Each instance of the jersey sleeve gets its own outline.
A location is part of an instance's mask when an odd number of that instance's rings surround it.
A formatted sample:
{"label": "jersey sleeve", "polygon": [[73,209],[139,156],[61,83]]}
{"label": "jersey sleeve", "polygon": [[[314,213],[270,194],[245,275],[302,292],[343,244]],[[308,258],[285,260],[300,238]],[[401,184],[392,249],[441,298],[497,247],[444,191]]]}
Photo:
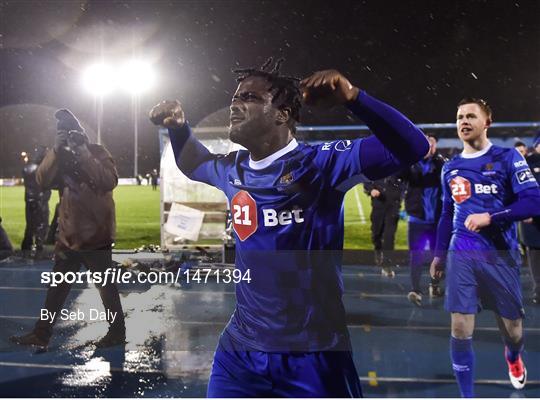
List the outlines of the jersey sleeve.
{"label": "jersey sleeve", "polygon": [[356,99],[347,105],[350,110],[367,124],[373,134],[367,138],[354,140],[342,140],[323,144],[319,147],[315,161],[331,178],[331,186],[339,190],[346,191],[358,183],[368,180],[377,180],[391,175],[419,161],[429,150],[429,144],[425,136],[408,118],[392,107],[370,96],[362,90]]}
{"label": "jersey sleeve", "polygon": [[188,124],[186,122],[180,129],[169,129],[169,134],[176,164],[180,170],[190,179],[208,184],[217,188],[223,191],[226,185],[227,179],[227,173],[232,163],[231,160],[234,157],[224,155],[211,153],[198,139],[194,137]]}
{"label": "jersey sleeve", "polygon": [[315,163],[324,171],[330,180],[329,185],[339,191],[346,191],[355,186],[356,184],[369,181],[363,174],[360,160],[360,156],[363,139],[355,140],[340,140],[326,143],[317,146],[317,150],[315,158]]}
{"label": "jersey sleeve", "polygon": [[512,149],[508,158],[508,169],[510,177],[512,190],[515,194],[527,189],[538,187],[538,184],[530,168],[525,159],[516,149]]}
{"label": "jersey sleeve", "polygon": [[444,257],[449,246],[452,234],[453,228],[454,202],[445,179],[445,174],[447,169],[444,165],[441,172],[442,200],[442,209],[440,218],[438,223],[437,230],[435,250],[435,256],[440,257]]}

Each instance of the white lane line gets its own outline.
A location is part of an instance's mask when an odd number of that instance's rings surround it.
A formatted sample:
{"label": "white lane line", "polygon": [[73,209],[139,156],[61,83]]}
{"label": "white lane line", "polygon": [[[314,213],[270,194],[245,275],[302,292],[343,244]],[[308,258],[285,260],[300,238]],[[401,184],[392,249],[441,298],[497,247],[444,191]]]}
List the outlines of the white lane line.
{"label": "white lane line", "polygon": [[[16,287],[4,286],[0,286],[0,290],[12,290],[33,291],[47,291],[49,287]],[[82,291],[86,290],[93,289],[93,287],[83,288],[73,288],[72,286],[71,291]]]}
{"label": "white lane line", "polygon": [[[386,325],[352,324],[347,324],[348,328],[355,329],[383,329],[406,330],[438,330],[449,331],[451,326],[406,326],[392,325],[384,326]],[[475,327],[475,331],[495,332],[499,332],[498,327]],[[525,328],[524,326],[523,330],[531,333],[540,332],[540,328]]]}
{"label": "white lane line", "polygon": [[[101,365],[90,366],[82,364],[75,364],[71,365],[61,364],[47,364],[29,363],[7,362],[0,361],[0,366],[13,367],[35,368],[50,369],[65,369],[70,370],[75,369],[83,371],[103,371]],[[153,369],[143,370],[130,370],[123,367],[109,367],[108,371],[119,372],[144,373],[148,373],[161,374],[165,372]]]}
{"label": "white lane line", "polygon": [[[372,381],[374,380],[382,382],[397,382],[410,383],[408,382],[417,383],[456,383],[455,379],[447,378],[428,378],[406,377],[366,377],[360,376],[360,381]],[[476,379],[475,382],[477,384],[487,384],[506,385],[510,384],[508,380],[486,379]],[[527,384],[539,384],[540,380],[527,380]]]}
{"label": "white lane line", "polygon": [[[451,327],[447,326],[410,326],[390,325],[386,326],[382,325],[356,324],[347,324],[348,328],[353,329],[362,329],[366,330],[373,329],[407,330],[430,330],[449,331]],[[223,326],[227,324],[229,320],[223,321],[192,321],[178,320],[177,323],[181,325],[217,326]],[[0,318],[11,319],[34,319],[37,317],[0,315]],[[497,327],[476,327],[475,331],[499,332]],[[540,328],[522,328],[527,332],[531,333],[540,332]]]}
{"label": "white lane line", "polygon": [[361,202],[359,195],[357,191],[358,185],[354,187],[354,192],[356,200],[357,208],[358,208],[358,212],[360,219],[360,223],[362,224],[366,224],[366,220],[365,216]]}
{"label": "white lane line", "polygon": [[[378,377],[359,376],[360,381],[371,381],[376,380],[380,382],[422,383],[441,383],[439,384],[455,383],[455,379],[447,378],[431,378],[409,377],[386,377],[376,376]],[[8,362],[0,362],[0,366],[12,367],[29,368],[54,369],[65,369],[70,370],[75,369],[87,371],[92,371],[97,370],[102,371],[101,366],[91,367],[85,365],[47,364],[28,363]],[[154,369],[142,370],[130,370],[125,368],[114,367],[110,367],[108,371],[117,372],[126,372],[136,374],[164,374],[164,371]],[[508,380],[486,379],[478,379],[474,381],[477,384],[488,384],[503,385],[508,384]],[[540,384],[540,380],[529,380],[526,382],[530,385],[535,385]]]}

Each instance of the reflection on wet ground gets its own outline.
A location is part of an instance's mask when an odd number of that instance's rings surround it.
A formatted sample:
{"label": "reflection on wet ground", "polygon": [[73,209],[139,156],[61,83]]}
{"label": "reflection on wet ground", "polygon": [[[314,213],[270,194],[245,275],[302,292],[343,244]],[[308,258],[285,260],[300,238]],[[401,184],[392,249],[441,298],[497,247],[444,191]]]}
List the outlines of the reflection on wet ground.
{"label": "reflection on wet ground", "polygon": [[[51,263],[42,262],[31,265],[16,263],[0,263],[0,392],[3,397],[204,397],[214,349],[219,335],[234,308],[234,288],[231,284],[151,285],[121,288],[121,298],[126,316],[127,344],[98,351],[91,342],[106,333],[107,323],[102,321],[60,321],[47,351],[38,351],[9,343],[8,337],[31,329],[42,305],[46,291],[39,281],[40,271],[50,271]],[[409,280],[407,269],[400,269],[395,279],[382,278],[377,269],[367,266],[348,266],[344,268],[345,296],[356,364],[363,383],[364,394],[369,397],[432,397],[459,396],[448,360],[449,317],[442,309],[442,299],[426,300],[423,308],[412,307],[406,298]],[[507,381],[507,370],[502,354],[502,345],[491,313],[483,312],[478,317],[475,347],[477,354],[477,395],[483,397],[540,397],[540,308],[526,301],[526,347],[525,360],[529,368],[529,384],[525,390],[515,393]],[[87,312],[91,308],[102,309],[97,289],[86,285],[74,285],[65,308]],[[525,270],[522,278],[525,295],[530,293],[529,277]]]}

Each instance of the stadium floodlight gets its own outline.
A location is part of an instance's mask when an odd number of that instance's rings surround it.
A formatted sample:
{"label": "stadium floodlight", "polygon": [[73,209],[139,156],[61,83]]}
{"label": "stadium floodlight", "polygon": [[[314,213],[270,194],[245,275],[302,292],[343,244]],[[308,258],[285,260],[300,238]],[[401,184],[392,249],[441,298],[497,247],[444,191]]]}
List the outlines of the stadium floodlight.
{"label": "stadium floodlight", "polygon": [[94,97],[97,123],[97,143],[101,145],[101,128],[103,116],[103,97],[114,89],[116,80],[117,80],[113,69],[103,62],[98,62],[87,67],[83,74],[83,85],[88,92],[92,93]]}
{"label": "stadium floodlight", "polygon": [[137,177],[139,173],[138,170],[138,123],[140,103],[139,103],[141,94],[149,89],[153,86],[155,80],[155,76],[150,63],[136,59],[132,59],[121,66],[118,70],[118,81],[120,86],[126,91],[131,94],[132,100],[132,105],[134,129],[134,163],[133,176]]}
{"label": "stadium floodlight", "polygon": [[140,60],[130,60],[121,67],[118,72],[119,83],[124,90],[134,95],[138,95],[146,91],[152,87],[155,81],[155,76],[150,63]]}
{"label": "stadium floodlight", "polygon": [[88,91],[97,97],[102,97],[110,92],[114,89],[116,78],[113,69],[104,63],[97,63],[89,66],[85,71],[83,75],[83,84],[87,91]]}

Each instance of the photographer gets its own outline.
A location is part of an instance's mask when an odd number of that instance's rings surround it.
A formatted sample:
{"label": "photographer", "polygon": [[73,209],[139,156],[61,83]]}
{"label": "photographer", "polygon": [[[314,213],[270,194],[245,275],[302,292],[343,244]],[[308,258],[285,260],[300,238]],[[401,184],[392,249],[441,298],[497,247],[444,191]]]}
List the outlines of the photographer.
{"label": "photographer", "polygon": [[[42,188],[59,188],[61,195],[59,213],[59,223],[58,234],[55,245],[55,262],[53,271],[63,273],[79,271],[81,264],[90,270],[103,272],[112,266],[112,245],[114,241],[115,223],[115,208],[112,191],[117,185],[118,177],[114,162],[110,154],[102,145],[90,144],[87,136],[76,118],[69,110],[61,109],[55,113],[58,132],[53,150],[48,151],[37,171],[37,181]],[[108,316],[109,330],[106,336],[96,342],[96,347],[106,347],[125,343],[125,328],[123,312],[116,285],[112,282],[105,285],[96,285]],[[27,345],[47,346],[52,334],[52,328],[57,318],[38,319],[33,331],[25,335],[11,338],[15,343]],[[65,282],[57,286],[48,288],[44,307],[52,317],[59,314],[72,286]],[[117,318],[109,318],[113,314]]]}

